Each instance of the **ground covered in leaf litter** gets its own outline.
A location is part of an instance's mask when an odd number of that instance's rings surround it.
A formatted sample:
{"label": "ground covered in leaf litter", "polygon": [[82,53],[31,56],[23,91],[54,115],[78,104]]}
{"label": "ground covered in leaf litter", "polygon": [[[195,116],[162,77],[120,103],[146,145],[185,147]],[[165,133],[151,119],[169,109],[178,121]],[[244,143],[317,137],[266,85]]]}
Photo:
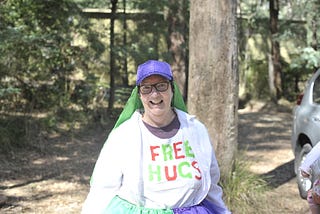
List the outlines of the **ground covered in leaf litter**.
{"label": "ground covered in leaf litter", "polygon": [[[44,213],[48,214],[61,213],[80,213],[81,207],[89,189],[89,181],[93,167],[110,127],[98,127],[66,136],[52,134],[35,142],[34,146],[26,150],[19,150],[14,153],[0,154],[0,213]],[[299,197],[295,176],[293,170],[293,156],[290,143],[292,117],[290,107],[276,107],[262,103],[256,102],[245,109],[239,110],[239,148],[246,150],[245,154],[251,166],[250,170],[258,174],[267,176],[270,188],[266,202],[271,205],[267,213],[291,214],[295,213],[304,214],[308,213],[307,202]],[[261,213],[258,209],[256,213]]]}

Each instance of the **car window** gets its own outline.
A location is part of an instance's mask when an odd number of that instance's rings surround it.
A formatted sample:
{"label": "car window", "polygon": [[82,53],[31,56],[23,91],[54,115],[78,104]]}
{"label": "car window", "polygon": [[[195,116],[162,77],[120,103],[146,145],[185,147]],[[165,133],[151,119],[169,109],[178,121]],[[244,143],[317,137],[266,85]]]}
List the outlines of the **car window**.
{"label": "car window", "polygon": [[319,104],[320,104],[320,76],[318,76],[315,81],[314,83],[313,90],[313,102]]}

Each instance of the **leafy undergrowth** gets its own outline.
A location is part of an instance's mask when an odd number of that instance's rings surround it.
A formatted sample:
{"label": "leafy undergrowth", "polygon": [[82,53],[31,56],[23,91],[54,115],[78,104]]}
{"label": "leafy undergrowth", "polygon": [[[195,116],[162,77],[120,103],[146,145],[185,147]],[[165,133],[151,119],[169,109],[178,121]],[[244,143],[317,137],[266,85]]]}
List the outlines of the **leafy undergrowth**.
{"label": "leafy undergrowth", "polygon": [[234,163],[234,170],[226,180],[222,182],[221,186],[223,187],[225,197],[224,198],[225,202],[229,208],[234,214],[249,213],[256,213],[258,209],[260,214],[268,210],[269,204],[265,203],[266,199],[266,192],[268,189],[267,181],[263,177],[256,174],[251,171],[248,162],[246,162],[244,156],[240,155],[236,159]]}

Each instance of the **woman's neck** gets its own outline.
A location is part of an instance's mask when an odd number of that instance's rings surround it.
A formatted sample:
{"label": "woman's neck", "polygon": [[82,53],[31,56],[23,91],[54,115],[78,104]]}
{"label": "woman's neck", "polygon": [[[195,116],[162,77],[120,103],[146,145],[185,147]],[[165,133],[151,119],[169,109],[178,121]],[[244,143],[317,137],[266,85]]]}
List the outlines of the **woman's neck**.
{"label": "woman's neck", "polygon": [[175,111],[172,109],[171,109],[166,116],[155,116],[144,113],[142,115],[142,119],[143,121],[151,126],[156,127],[162,127],[166,126],[172,122],[176,115]]}

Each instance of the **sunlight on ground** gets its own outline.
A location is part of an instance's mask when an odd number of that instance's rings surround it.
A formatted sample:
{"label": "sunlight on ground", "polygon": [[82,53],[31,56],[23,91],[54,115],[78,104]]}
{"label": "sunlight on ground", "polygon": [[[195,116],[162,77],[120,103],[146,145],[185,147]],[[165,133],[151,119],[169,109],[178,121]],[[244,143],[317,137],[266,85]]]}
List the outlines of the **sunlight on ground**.
{"label": "sunlight on ground", "polygon": [[[16,204],[12,204],[12,207],[19,206],[20,212],[37,213],[79,213],[88,190],[88,186],[79,183],[62,181],[53,179],[54,180],[49,180],[31,183],[19,188],[6,189],[4,192],[8,198],[17,198]],[[37,207],[37,210],[33,210],[27,206],[31,200],[33,204],[33,207]],[[18,200],[22,198],[27,200]],[[19,211],[15,209],[16,213]]]}
{"label": "sunlight on ground", "polygon": [[251,164],[250,170],[255,173],[259,174],[263,174],[273,170],[278,167],[284,164],[285,163],[292,161],[294,159],[294,155],[290,149],[278,149],[276,153],[276,155],[271,158],[270,157],[270,151],[268,150],[262,151],[260,150],[259,152],[255,151],[247,151],[246,155]]}

